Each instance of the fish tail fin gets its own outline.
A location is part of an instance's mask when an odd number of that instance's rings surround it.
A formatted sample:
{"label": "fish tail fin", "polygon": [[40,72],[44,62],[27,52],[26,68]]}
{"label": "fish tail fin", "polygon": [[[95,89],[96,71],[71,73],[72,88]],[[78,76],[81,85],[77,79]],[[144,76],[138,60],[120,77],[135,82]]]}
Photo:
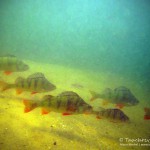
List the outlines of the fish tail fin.
{"label": "fish tail fin", "polygon": [[9,75],[13,73],[10,71],[4,71],[5,76],[6,75]]}
{"label": "fish tail fin", "polygon": [[[51,109],[50,111],[50,108],[46,107],[42,107],[41,114],[44,115],[50,113]],[[50,95],[45,95],[42,99],[43,101],[47,101],[51,100],[54,96]]]}
{"label": "fish tail fin", "polygon": [[91,101],[95,100],[95,99],[99,98],[99,94],[93,91],[90,91],[90,92],[92,96],[90,100]]}
{"label": "fish tail fin", "polygon": [[102,107],[98,107],[94,109],[94,112],[97,113],[105,110],[106,109]]}
{"label": "fish tail fin", "polygon": [[43,115],[47,115],[46,114],[50,113],[50,109],[49,108],[45,108],[43,107],[41,111],[42,116]]}
{"label": "fish tail fin", "polygon": [[98,111],[102,111],[106,109],[102,107],[98,107],[97,109]]}
{"label": "fish tail fin", "polygon": [[24,106],[25,104],[24,112],[27,113],[31,111],[37,107],[38,107],[38,104],[37,103],[30,100],[23,100]]}
{"label": "fish tail fin", "polygon": [[11,85],[3,81],[0,81],[1,91],[4,91],[12,87],[11,86]]}
{"label": "fish tail fin", "polygon": [[97,120],[98,119],[102,119],[102,116],[100,114],[101,111],[105,110],[105,109],[101,107],[98,107],[93,110],[93,114],[96,115]]}
{"label": "fish tail fin", "polygon": [[145,120],[149,120],[150,118],[150,108],[145,107],[144,109],[145,113],[144,118]]}
{"label": "fish tail fin", "polygon": [[50,100],[55,96],[49,95],[45,95],[43,98],[43,100]]}

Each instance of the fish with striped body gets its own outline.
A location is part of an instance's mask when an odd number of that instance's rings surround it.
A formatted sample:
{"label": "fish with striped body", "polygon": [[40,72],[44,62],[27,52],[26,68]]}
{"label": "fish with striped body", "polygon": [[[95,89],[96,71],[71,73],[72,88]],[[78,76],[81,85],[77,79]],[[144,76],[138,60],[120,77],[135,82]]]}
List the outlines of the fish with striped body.
{"label": "fish with striped body", "polygon": [[28,91],[32,92],[32,94],[44,92],[46,92],[56,89],[56,86],[49,82],[45,77],[43,73],[38,73],[40,72],[36,73],[35,73],[31,75],[27,78],[26,79],[21,77],[19,77],[16,79],[15,84],[11,84],[1,81],[0,84],[4,84],[2,86],[2,91],[12,88],[16,88],[16,90],[17,94],[21,94],[24,91]]}
{"label": "fish with striped body", "polygon": [[92,95],[91,101],[92,101],[98,98],[103,99],[103,105],[105,105],[109,103],[109,102],[115,104],[117,104],[115,105],[119,108],[123,108],[125,106],[133,106],[138,104],[140,102],[137,99],[131,92],[128,88],[121,86],[117,88],[113,90],[112,90],[109,88],[105,89],[101,94],[91,91],[90,91]]}
{"label": "fish with striped body", "polygon": [[112,122],[128,122],[129,121],[129,117],[122,111],[119,109],[113,108],[115,109],[108,109],[100,108],[100,111],[97,111],[96,114],[98,119],[100,119],[104,118],[110,120]]}
{"label": "fish with striped body", "polygon": [[12,73],[13,72],[18,72],[25,71],[29,69],[29,66],[23,62],[23,61],[12,55],[7,55],[5,56],[1,56],[0,59],[0,69],[2,72],[3,70],[5,74],[8,75]]}
{"label": "fish with striped body", "polygon": [[92,106],[91,106],[84,101],[79,95],[74,92],[70,91],[66,91],[56,96],[47,95],[43,97],[44,98],[40,101],[36,101],[24,100],[24,103],[25,107],[24,112],[29,112],[35,108],[37,107],[41,107],[42,109],[42,114],[47,114],[52,111],[55,112],[62,113],[64,115],[81,114],[90,114],[94,113],[93,110]]}

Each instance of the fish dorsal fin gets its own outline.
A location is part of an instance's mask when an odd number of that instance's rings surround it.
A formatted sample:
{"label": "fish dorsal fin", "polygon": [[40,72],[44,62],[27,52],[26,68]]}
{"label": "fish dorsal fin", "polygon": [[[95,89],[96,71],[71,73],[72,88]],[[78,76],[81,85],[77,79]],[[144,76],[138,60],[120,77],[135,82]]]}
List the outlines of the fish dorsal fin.
{"label": "fish dorsal fin", "polygon": [[115,93],[117,91],[127,92],[131,92],[130,91],[127,87],[123,86],[120,86],[114,89]]}
{"label": "fish dorsal fin", "polygon": [[29,75],[27,79],[40,78],[46,79],[45,78],[45,77],[43,73],[39,72],[32,74],[30,76]]}

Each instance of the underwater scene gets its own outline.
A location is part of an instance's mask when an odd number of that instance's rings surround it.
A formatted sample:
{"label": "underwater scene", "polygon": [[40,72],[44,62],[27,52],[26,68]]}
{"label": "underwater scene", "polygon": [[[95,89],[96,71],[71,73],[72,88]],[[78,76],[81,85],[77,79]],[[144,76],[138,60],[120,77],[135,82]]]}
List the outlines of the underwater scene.
{"label": "underwater scene", "polygon": [[0,3],[0,150],[128,150],[150,150],[150,40],[150,0],[43,0],[1,0]]}

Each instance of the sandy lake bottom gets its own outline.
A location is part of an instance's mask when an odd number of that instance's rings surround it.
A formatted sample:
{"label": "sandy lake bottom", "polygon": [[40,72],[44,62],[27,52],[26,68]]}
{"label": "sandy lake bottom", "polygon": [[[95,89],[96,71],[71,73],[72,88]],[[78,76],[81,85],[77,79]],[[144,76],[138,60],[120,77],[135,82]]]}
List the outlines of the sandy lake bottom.
{"label": "sandy lake bottom", "polygon": [[[0,93],[1,96],[0,101],[0,150],[124,150],[129,149],[133,150],[150,149],[150,143],[146,142],[136,142],[138,141],[131,142],[135,139],[150,139],[150,121],[143,119],[145,106],[150,107],[143,90],[136,81],[128,81],[123,77],[108,73],[96,73],[74,69],[67,67],[47,64],[43,64],[27,61],[30,66],[30,70],[25,72],[15,73],[6,77],[1,71],[0,76],[2,80],[13,83],[18,76],[26,77],[31,74],[37,72],[42,72],[50,82],[54,83],[57,87],[57,89],[48,93],[31,95],[29,92],[24,92],[18,96],[13,88]],[[106,119],[98,119],[93,115],[77,115],[63,116],[59,113],[52,112],[46,115],[41,115],[41,110],[38,108],[28,113],[24,113],[24,106],[21,99],[26,99],[34,97],[40,99],[43,95],[48,94],[56,95],[64,91],[73,91],[77,93],[88,103],[95,107],[101,105],[101,101],[98,100],[91,103],[89,100],[91,96],[89,90],[100,92],[107,87],[114,88],[121,85],[123,85],[130,88],[140,101],[139,105],[123,108],[123,111],[130,117],[130,123],[113,123]],[[110,104],[106,107],[115,107]],[[148,145],[141,145],[146,144]]]}

